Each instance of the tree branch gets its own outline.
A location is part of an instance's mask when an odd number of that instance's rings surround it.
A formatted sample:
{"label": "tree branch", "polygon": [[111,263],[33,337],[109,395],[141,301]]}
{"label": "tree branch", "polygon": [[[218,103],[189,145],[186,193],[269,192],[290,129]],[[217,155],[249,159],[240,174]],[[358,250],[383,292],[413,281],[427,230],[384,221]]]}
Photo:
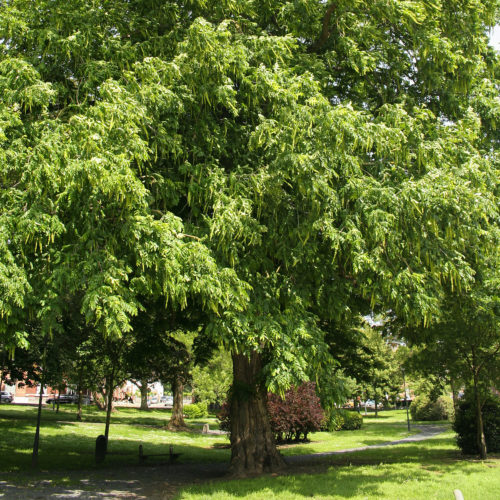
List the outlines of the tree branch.
{"label": "tree branch", "polygon": [[177,233],[176,236],[181,239],[185,237],[194,239],[198,241],[202,241],[200,240],[202,239],[196,236],[183,233]]}
{"label": "tree branch", "polygon": [[327,9],[323,19],[322,28],[322,32],[318,40],[314,44],[309,47],[309,52],[315,51],[321,48],[327,41],[331,35],[329,29],[329,25],[331,17],[333,13],[337,6],[335,2],[332,2]]}

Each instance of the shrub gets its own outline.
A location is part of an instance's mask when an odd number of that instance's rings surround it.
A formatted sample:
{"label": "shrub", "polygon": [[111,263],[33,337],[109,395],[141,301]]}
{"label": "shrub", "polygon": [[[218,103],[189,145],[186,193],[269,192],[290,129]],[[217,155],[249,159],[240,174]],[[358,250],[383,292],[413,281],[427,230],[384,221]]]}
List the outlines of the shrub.
{"label": "shrub", "polygon": [[208,416],[207,402],[201,402],[193,404],[187,405],[183,409],[184,414],[189,418],[202,418]]}
{"label": "shrub", "polygon": [[[309,432],[320,430],[322,422],[324,421],[324,413],[321,407],[319,399],[315,392],[315,384],[310,382],[286,391],[284,399],[277,395],[269,393],[267,400],[267,406],[271,427],[277,442],[288,442],[292,440],[298,441],[301,439],[306,440]],[[229,405],[226,401],[218,415],[220,425],[220,429],[230,432],[230,416]]]}
{"label": "shrub", "polygon": [[[467,397],[460,401],[456,413],[453,428],[457,435],[457,444],[464,454],[476,454],[480,452],[477,445],[476,424],[476,406],[472,398]],[[482,408],[483,424],[487,450],[489,452],[500,452],[500,398],[489,394]]]}
{"label": "shrub", "polygon": [[356,430],[362,428],[363,418],[361,415],[356,412],[346,410],[345,419],[344,423],[341,430]]}
{"label": "shrub", "polygon": [[444,396],[439,397],[436,401],[431,401],[428,396],[418,396],[412,403],[410,407],[410,412],[414,420],[423,421],[427,421],[452,420],[454,415],[453,403],[450,397]]}
{"label": "shrub", "polygon": [[342,430],[356,430],[362,428],[363,419],[361,415],[356,412],[343,409],[332,408],[327,412],[323,428],[330,432]]}
{"label": "shrub", "polygon": [[295,388],[293,387],[285,393],[284,399],[275,394],[268,394],[268,399],[267,406],[270,418],[272,429],[278,442],[284,442],[293,440],[307,439],[308,433],[319,430],[324,419],[324,412],[321,407],[320,400],[315,391],[315,383],[309,382]]}

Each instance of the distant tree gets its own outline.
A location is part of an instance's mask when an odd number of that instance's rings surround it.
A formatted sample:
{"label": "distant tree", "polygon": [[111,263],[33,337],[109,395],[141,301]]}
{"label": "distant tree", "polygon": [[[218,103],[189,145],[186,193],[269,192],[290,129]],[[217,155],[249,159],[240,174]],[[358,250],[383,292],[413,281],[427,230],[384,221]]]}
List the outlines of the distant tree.
{"label": "distant tree", "polygon": [[175,349],[167,324],[169,313],[163,304],[159,305],[158,301],[148,301],[145,308],[133,321],[133,335],[125,356],[125,361],[131,381],[139,388],[141,396],[141,410],[148,410],[147,400],[149,391],[148,386],[154,382],[168,379],[173,369],[173,364],[177,363],[177,359],[172,354]]}
{"label": "distant tree", "polygon": [[486,458],[487,452],[481,408],[493,386],[500,384],[500,297],[498,293],[500,286],[500,233],[496,231],[496,240],[491,253],[475,257],[475,281],[472,286],[450,292],[443,306],[444,314],[441,322],[423,331],[407,330],[407,336],[420,346],[420,356],[416,359],[429,371],[428,363],[431,359],[435,364],[434,373],[439,374],[444,372],[453,379],[458,375],[470,387],[476,413],[476,436],[477,448],[482,459]]}
{"label": "distant tree", "polygon": [[231,357],[228,352],[221,350],[217,350],[207,364],[201,365],[195,365],[193,369],[191,382],[194,395],[197,401],[205,401],[212,404],[218,405],[222,405],[226,398],[232,382],[232,368]]}

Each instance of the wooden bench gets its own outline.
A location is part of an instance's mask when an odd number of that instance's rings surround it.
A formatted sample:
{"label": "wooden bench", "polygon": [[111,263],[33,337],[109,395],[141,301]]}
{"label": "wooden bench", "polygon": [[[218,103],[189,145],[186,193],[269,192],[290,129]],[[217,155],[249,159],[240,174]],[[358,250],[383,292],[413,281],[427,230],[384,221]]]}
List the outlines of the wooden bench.
{"label": "wooden bench", "polygon": [[139,445],[139,462],[143,462],[150,457],[168,457],[169,461],[169,462],[173,462],[182,454],[180,453],[174,453],[173,451],[173,447],[171,444],[169,448],[169,453],[144,454],[143,444]]}

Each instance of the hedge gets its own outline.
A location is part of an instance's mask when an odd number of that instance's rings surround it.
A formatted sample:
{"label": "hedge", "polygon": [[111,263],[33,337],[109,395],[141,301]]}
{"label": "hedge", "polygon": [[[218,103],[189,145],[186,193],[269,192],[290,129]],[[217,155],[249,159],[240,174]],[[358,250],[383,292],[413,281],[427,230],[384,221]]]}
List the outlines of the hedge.
{"label": "hedge", "polygon": [[358,412],[334,408],[326,411],[325,420],[323,426],[324,429],[330,432],[342,430],[356,430],[362,428],[363,418]]}
{"label": "hedge", "polygon": [[410,412],[413,420],[424,421],[453,420],[454,412],[453,402],[451,398],[446,396],[441,396],[435,401],[431,401],[428,396],[417,396],[410,406]]}
{"label": "hedge", "polygon": [[196,403],[184,406],[183,413],[189,418],[202,418],[208,416],[207,402],[199,402],[201,403]]}

